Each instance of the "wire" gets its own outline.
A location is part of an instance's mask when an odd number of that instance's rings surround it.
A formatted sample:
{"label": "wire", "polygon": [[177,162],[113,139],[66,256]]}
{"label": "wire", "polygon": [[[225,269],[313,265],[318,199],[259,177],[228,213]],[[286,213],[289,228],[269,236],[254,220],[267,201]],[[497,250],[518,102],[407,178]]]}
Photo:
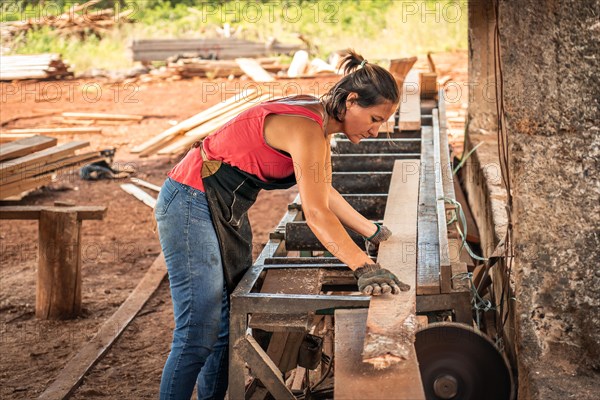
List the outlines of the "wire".
{"label": "wire", "polygon": [[506,304],[506,310],[504,310],[505,304],[504,300],[509,290],[510,280],[512,271],[514,250],[512,217],[513,209],[513,202],[511,186],[511,179],[509,167],[510,163],[510,144],[506,128],[506,123],[503,90],[504,90],[500,40],[500,28],[499,23],[500,9],[499,0],[494,0],[495,23],[494,30],[494,72],[496,91],[497,131],[498,143],[498,151],[503,183],[507,193],[507,218],[508,222],[505,243],[506,278],[502,286],[499,310],[501,321],[499,332],[504,332],[504,328],[509,316],[511,304],[510,302]]}

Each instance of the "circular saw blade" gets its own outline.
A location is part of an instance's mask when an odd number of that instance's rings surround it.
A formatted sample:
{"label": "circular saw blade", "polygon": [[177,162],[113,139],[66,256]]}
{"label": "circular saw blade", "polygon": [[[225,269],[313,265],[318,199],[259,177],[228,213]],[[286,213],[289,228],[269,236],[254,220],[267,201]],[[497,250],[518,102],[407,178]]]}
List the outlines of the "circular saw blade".
{"label": "circular saw blade", "polygon": [[431,324],[417,333],[415,345],[421,376],[427,400],[440,400],[444,399],[465,400],[510,400],[514,398],[511,371],[504,357],[487,337],[477,332],[472,328],[464,324],[443,322]]}

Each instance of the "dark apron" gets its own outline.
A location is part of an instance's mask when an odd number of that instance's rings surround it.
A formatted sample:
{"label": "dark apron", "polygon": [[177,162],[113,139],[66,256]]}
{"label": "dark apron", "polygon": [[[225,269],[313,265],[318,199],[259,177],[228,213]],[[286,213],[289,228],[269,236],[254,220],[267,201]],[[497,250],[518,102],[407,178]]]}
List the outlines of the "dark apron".
{"label": "dark apron", "polygon": [[[253,175],[221,161],[208,160],[201,147],[201,143],[196,143],[193,147],[200,147],[203,163],[201,174],[212,219],[219,241],[224,274],[229,294],[233,291],[245,273],[252,264],[252,233],[247,212],[254,203],[260,190],[288,189],[296,184],[295,174],[282,179],[267,183]],[[319,101],[311,96],[302,95],[275,100],[279,102],[301,106],[323,116],[325,127],[327,118]]]}
{"label": "dark apron", "polygon": [[252,264],[252,232],[247,212],[254,203],[261,189],[269,190],[290,188],[297,183],[293,174],[286,178],[269,183],[263,182],[255,176],[221,161],[205,160],[202,167],[202,178],[210,211],[219,242],[225,280],[229,294],[233,291],[247,270]]}

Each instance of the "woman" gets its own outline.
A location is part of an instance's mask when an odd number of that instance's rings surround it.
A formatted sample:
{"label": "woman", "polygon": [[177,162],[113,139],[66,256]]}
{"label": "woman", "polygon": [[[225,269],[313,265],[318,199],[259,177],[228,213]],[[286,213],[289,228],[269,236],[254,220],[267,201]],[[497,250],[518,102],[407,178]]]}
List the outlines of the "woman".
{"label": "woman", "polygon": [[252,263],[252,238],[247,212],[261,189],[289,188],[297,182],[307,224],[328,250],[355,272],[360,290],[366,294],[397,293],[408,288],[389,271],[376,264],[354,243],[345,230],[345,226],[361,234],[375,245],[392,235],[387,228],[373,223],[355,211],[331,185],[330,135],[343,131],[353,144],[364,138],[377,136],[380,125],[392,115],[398,104],[399,92],[393,76],[383,68],[369,63],[352,51],[342,60],[345,76],[320,100],[310,96],[295,96],[260,104],[242,113],[190,151],[182,161],[173,168],[161,190],[155,210],[160,240],[168,270],[176,324],[171,351],[164,368],[160,389],[161,399],[189,399],[197,382],[199,399],[222,399],[227,389],[228,352],[229,294]]}

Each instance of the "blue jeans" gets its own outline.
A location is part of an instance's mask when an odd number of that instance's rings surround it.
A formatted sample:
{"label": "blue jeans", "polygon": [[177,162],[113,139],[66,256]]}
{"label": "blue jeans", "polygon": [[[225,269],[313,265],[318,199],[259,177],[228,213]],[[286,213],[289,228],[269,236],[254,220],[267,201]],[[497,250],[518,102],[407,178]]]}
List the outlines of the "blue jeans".
{"label": "blue jeans", "polygon": [[155,210],[160,242],[167,266],[173,303],[175,323],[171,350],[163,370],[160,388],[160,399],[190,399],[196,382],[198,386],[198,399],[223,399],[227,389],[228,368],[229,302],[223,274],[220,250],[205,193],[167,178],[159,194]]}

